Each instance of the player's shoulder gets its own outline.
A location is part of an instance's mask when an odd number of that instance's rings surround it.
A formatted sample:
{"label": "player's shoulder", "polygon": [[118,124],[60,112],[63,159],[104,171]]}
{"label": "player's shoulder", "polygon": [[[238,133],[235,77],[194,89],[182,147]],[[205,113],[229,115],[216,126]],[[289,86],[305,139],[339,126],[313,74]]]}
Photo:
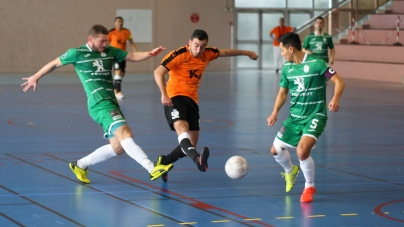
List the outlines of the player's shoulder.
{"label": "player's shoulder", "polygon": [[184,47],[181,47],[168,53],[164,58],[163,60],[163,64],[166,64],[174,60],[174,59],[178,59],[178,58],[187,54],[188,54],[188,51],[186,46],[182,46]]}
{"label": "player's shoulder", "polygon": [[331,35],[327,33],[323,33],[323,36],[327,38],[331,38],[332,36]]}
{"label": "player's shoulder", "polygon": [[187,47],[185,46],[183,46],[171,52],[173,54],[176,56],[183,55],[183,54],[187,54],[188,52]]}
{"label": "player's shoulder", "polygon": [[309,55],[308,55],[305,62],[310,65],[314,66],[315,68],[322,69],[328,67],[328,65],[326,61],[322,58],[316,55],[311,55],[313,54]]}
{"label": "player's shoulder", "polygon": [[205,51],[213,53],[218,54],[219,52],[218,48],[214,47],[207,47],[206,46]]}
{"label": "player's shoulder", "polygon": [[315,39],[316,36],[314,32],[309,34],[304,38],[306,39],[310,39],[314,37]]}
{"label": "player's shoulder", "polygon": [[87,45],[83,45],[78,47],[73,47],[68,50],[68,51],[75,52],[87,52],[91,51]]}
{"label": "player's shoulder", "polygon": [[318,55],[312,54],[308,54],[306,57],[306,58],[305,62],[308,63],[315,63],[320,60],[325,61],[321,59]]}
{"label": "player's shoulder", "polygon": [[110,33],[113,32],[117,31],[115,30],[117,29],[113,28],[109,30]]}

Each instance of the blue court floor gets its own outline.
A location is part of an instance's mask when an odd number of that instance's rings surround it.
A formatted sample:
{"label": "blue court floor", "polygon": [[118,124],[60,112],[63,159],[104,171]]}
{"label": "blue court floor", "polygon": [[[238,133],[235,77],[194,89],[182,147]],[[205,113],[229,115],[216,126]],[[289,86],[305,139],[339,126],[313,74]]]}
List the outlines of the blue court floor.
{"label": "blue court floor", "polygon": [[[198,150],[205,146],[210,147],[209,170],[202,174],[187,156],[175,163],[166,184],[160,179],[151,182],[147,171],[125,154],[90,167],[88,176],[93,183],[86,185],[81,184],[68,167],[68,163],[85,156],[106,143],[101,127],[92,121],[87,112],[85,93],[75,74],[51,74],[42,78],[37,91],[24,93],[20,86],[22,78],[30,75],[0,75],[1,108],[0,167],[0,227],[25,226],[95,226],[129,227],[136,226],[189,226],[236,227],[240,226],[313,227],[366,227],[370,226],[385,227],[404,226],[404,85],[347,79],[345,92],[342,98],[340,112],[330,113],[326,130],[319,140],[312,156],[316,164],[316,182],[317,191],[313,203],[303,204],[299,201],[304,185],[304,176],[300,174],[292,191],[286,194],[284,180],[281,176],[282,169],[270,154],[269,149],[277,132],[288,112],[288,103],[284,106],[274,127],[268,127],[266,120],[271,113],[278,90],[279,77],[271,71],[246,71],[228,72],[206,72],[200,88],[201,131]],[[169,153],[178,144],[176,134],[171,131],[166,123],[158,89],[151,73],[127,74],[123,83],[123,91],[126,97],[121,103],[121,107],[138,143],[153,161],[160,155]],[[240,155],[246,158],[249,164],[249,171],[245,179],[233,180],[227,177],[224,170],[225,161],[233,155]],[[290,150],[294,164],[299,164],[295,151]],[[328,88],[328,101],[333,93],[333,83]]]}

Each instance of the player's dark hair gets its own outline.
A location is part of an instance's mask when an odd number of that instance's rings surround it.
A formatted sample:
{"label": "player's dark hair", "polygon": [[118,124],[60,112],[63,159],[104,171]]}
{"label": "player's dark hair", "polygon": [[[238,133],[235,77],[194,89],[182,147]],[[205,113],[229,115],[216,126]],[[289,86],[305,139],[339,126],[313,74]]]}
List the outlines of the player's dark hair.
{"label": "player's dark hair", "polygon": [[192,33],[191,38],[192,41],[195,38],[199,39],[200,41],[207,40],[208,42],[208,34],[203,30],[197,29]]}
{"label": "player's dark hair", "polygon": [[96,25],[92,26],[92,27],[89,32],[89,35],[93,37],[97,37],[99,34],[108,35],[109,31],[108,33],[107,27],[106,29],[103,25]]}
{"label": "player's dark hair", "polygon": [[317,19],[323,20],[322,21],[324,24],[324,20],[323,17],[319,16],[315,18],[315,22]]}
{"label": "player's dark hair", "polygon": [[122,17],[119,16],[115,18],[115,21],[119,19],[122,19],[120,20],[124,21]]}
{"label": "player's dark hair", "polygon": [[282,43],[283,46],[287,48],[291,46],[300,51],[302,50],[302,46],[301,41],[299,35],[293,32],[289,32],[279,37],[279,43]]}

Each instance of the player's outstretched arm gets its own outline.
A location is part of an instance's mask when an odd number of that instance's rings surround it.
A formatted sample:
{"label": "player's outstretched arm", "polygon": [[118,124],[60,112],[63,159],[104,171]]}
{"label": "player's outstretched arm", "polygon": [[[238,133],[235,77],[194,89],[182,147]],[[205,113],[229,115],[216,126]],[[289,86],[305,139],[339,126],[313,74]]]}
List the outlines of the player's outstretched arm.
{"label": "player's outstretched arm", "polygon": [[243,56],[248,56],[249,58],[253,60],[257,60],[258,59],[258,55],[253,51],[246,50],[228,49],[219,49],[219,57],[225,57],[240,56],[245,55]]}
{"label": "player's outstretched arm", "polygon": [[335,85],[334,91],[334,95],[328,106],[329,110],[330,111],[337,112],[339,109],[339,103],[340,97],[341,97],[345,86],[345,82],[342,79],[338,74],[336,74],[331,77],[330,81],[332,81]]}
{"label": "player's outstretched arm", "polygon": [[270,116],[267,118],[268,126],[273,126],[277,120],[277,116],[279,111],[284,104],[287,98],[287,96],[289,89],[281,87],[277,96],[276,99],[273,110]]}
{"label": "player's outstretched arm", "polygon": [[153,57],[157,55],[164,50],[165,50],[165,47],[160,46],[160,47],[155,48],[152,50],[148,52],[132,52],[128,53],[127,57],[124,59],[126,60],[134,62],[141,61],[145,60],[151,57]]}
{"label": "player's outstretched arm", "polygon": [[38,82],[38,80],[47,74],[53,71],[53,70],[62,66],[62,64],[59,58],[59,57],[54,60],[50,62],[44,66],[36,73],[32,76],[27,78],[23,78],[21,79],[26,81],[20,85],[23,87],[23,91],[25,92],[27,91],[32,87],[35,92]]}

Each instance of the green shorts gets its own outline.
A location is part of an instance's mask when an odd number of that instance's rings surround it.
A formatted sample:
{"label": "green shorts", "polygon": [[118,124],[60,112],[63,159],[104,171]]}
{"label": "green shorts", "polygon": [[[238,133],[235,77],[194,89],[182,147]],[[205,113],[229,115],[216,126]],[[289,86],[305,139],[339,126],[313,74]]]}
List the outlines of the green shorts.
{"label": "green shorts", "polygon": [[302,136],[311,136],[317,140],[325,129],[326,123],[328,118],[326,116],[316,115],[310,119],[307,123],[300,124],[298,123],[294,123],[289,116],[283,123],[283,125],[277,134],[277,138],[282,141],[286,144],[291,147],[297,147],[298,144]]}
{"label": "green shorts", "polygon": [[112,138],[113,136],[114,131],[120,126],[126,124],[126,120],[125,120],[124,116],[120,110],[119,105],[109,100],[105,100],[98,103],[89,110],[89,113],[93,120],[103,127],[104,133],[104,137],[107,138]]}

